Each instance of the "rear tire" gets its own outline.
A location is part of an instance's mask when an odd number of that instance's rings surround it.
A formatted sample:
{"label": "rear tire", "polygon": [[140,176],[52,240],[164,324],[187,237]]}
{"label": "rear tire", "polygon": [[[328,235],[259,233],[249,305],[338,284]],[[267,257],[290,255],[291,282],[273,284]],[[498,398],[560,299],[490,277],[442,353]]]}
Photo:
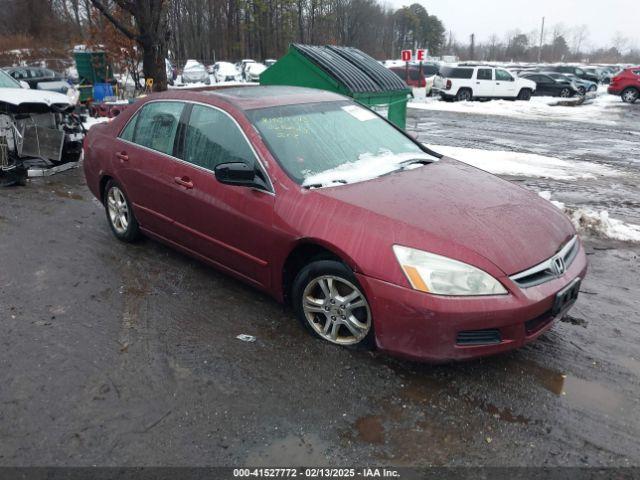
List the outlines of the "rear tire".
{"label": "rear tire", "polygon": [[622,91],[621,96],[622,100],[626,103],[632,104],[636,102],[640,96],[640,92],[635,88],[631,87],[629,87]]}
{"label": "rear tire", "polygon": [[530,100],[532,95],[532,91],[529,89],[522,89],[519,93],[517,99],[520,100],[524,101],[528,101]]}
{"label": "rear tire", "polygon": [[115,180],[111,179],[106,184],[103,195],[105,211],[110,228],[116,238],[121,241],[128,243],[132,243],[138,240],[141,236],[139,226],[130,203],[122,187]]}
{"label": "rear tire", "polygon": [[466,88],[463,88],[458,91],[455,97],[456,101],[471,101],[473,98],[472,91]]}
{"label": "rear tire", "polygon": [[342,346],[369,349],[374,345],[373,321],[369,304],[353,272],[344,264],[335,260],[316,260],[305,266],[297,275],[292,286],[292,304],[297,318],[312,335],[328,342]]}

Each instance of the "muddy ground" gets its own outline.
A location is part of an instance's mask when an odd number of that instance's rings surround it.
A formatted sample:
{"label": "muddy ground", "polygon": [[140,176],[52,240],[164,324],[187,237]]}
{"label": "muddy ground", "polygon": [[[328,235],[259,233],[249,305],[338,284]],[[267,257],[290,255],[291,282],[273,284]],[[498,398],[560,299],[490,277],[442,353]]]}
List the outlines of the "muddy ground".
{"label": "muddy ground", "polygon": [[[290,311],[252,289],[149,239],[133,246],[118,243],[109,232],[102,208],[87,191],[80,169],[0,191],[0,465],[373,465],[536,465],[619,466],[640,465],[640,246],[594,237],[585,238],[591,267],[579,300],[569,316],[533,344],[509,354],[468,363],[432,366],[391,359],[380,354],[345,350],[314,340],[296,323]],[[561,148],[571,154],[570,142],[595,145],[599,138],[636,142],[640,139],[622,128],[591,129],[583,124],[569,124],[570,134],[555,124],[435,112],[411,112],[410,120],[431,143],[479,147],[497,137],[526,150]],[[638,217],[638,186],[622,182],[623,188],[587,185],[585,189],[609,188],[612,194],[582,195],[577,201],[610,203],[616,213],[630,221]],[[562,201],[577,198],[560,182],[550,182]],[[601,161],[605,154],[583,148],[582,160]],[[235,339],[238,334],[255,335],[254,344]],[[516,179],[531,188],[541,180]],[[628,205],[619,202],[626,188],[630,193]]]}

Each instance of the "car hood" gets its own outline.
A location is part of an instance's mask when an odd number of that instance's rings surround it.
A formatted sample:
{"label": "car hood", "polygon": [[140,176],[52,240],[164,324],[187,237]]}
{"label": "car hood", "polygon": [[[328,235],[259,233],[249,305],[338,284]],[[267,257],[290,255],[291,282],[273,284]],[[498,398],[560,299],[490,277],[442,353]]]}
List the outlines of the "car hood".
{"label": "car hood", "polygon": [[8,103],[15,106],[19,106],[23,104],[43,104],[48,106],[57,105],[67,107],[70,105],[70,99],[65,95],[55,92],[41,90],[12,88],[0,88],[0,102]]}
{"label": "car hood", "polygon": [[[333,216],[346,209],[353,218],[355,209],[357,218],[378,230],[377,235],[386,237],[393,244],[401,244],[473,263],[480,267],[488,261],[507,276],[527,269],[551,257],[576,232],[569,220],[560,210],[536,194],[498,177],[458,161],[446,157],[437,162],[412,170],[394,173],[360,183],[313,190],[325,198],[348,204],[351,208],[343,209],[332,207]],[[479,255],[483,261],[472,261]]]}

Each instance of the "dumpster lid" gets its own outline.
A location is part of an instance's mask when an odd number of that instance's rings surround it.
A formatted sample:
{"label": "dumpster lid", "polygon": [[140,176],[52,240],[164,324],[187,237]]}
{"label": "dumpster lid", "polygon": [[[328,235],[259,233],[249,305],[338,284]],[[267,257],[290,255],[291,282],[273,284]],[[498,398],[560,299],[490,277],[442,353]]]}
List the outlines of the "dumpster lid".
{"label": "dumpster lid", "polygon": [[358,49],[351,47],[325,46],[315,46],[299,44],[291,44],[295,49],[341,83],[352,93],[374,93],[397,92],[408,92],[408,88],[400,78],[368,55]]}

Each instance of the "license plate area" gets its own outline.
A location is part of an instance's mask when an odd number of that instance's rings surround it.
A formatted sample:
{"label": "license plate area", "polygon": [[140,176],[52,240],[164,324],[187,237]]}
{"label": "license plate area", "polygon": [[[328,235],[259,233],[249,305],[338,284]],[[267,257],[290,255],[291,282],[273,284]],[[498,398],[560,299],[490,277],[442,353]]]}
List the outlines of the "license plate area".
{"label": "license plate area", "polygon": [[568,310],[577,300],[581,283],[581,278],[576,278],[576,279],[556,294],[552,310],[552,314],[556,316]]}

